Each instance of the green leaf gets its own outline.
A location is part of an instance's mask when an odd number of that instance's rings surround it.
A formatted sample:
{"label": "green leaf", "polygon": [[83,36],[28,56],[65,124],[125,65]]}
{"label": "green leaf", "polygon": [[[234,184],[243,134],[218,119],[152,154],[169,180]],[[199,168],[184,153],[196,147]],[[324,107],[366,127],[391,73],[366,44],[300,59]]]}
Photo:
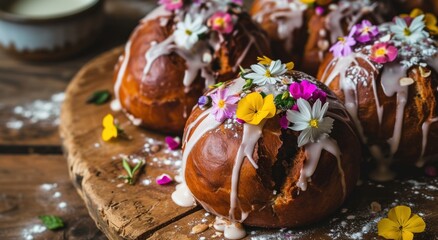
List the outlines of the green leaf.
{"label": "green leaf", "polygon": [[39,216],[39,218],[42,222],[48,229],[53,230],[59,229],[63,227],[64,227],[64,225],[63,220],[59,217],[52,215],[41,215],[43,216]]}
{"label": "green leaf", "polygon": [[285,93],[277,95],[274,100],[275,105],[280,109],[287,110],[291,108],[294,105],[295,101],[290,95],[288,92],[285,92]]}
{"label": "green leaf", "polygon": [[107,90],[100,90],[102,91],[97,91],[92,94],[87,100],[88,105],[89,104],[92,104],[101,105],[107,102],[111,99],[111,93]]}
{"label": "green leaf", "polygon": [[247,81],[246,79],[246,83],[243,87],[242,90],[245,91],[250,90],[253,85],[253,80],[249,79]]}
{"label": "green leaf", "polygon": [[123,167],[126,171],[128,174],[129,178],[132,178],[133,174],[132,175],[132,170],[129,164],[125,158],[123,158],[122,161]]}
{"label": "green leaf", "polygon": [[224,82],[220,82],[218,83],[213,85],[208,88],[213,89],[220,87],[225,84]]}
{"label": "green leaf", "polygon": [[138,162],[136,166],[134,168],[132,172],[132,175],[136,175],[135,174],[143,164],[143,162],[141,161],[139,162]]}

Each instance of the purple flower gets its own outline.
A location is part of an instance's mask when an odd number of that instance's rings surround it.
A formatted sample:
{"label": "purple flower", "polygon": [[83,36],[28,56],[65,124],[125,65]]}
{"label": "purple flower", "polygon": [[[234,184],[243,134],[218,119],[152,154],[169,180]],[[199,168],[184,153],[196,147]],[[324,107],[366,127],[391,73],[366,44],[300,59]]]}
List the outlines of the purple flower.
{"label": "purple flower", "polygon": [[287,129],[289,125],[289,121],[286,116],[285,114],[284,116],[280,118],[279,122],[282,129]]}
{"label": "purple flower", "polygon": [[317,91],[317,86],[306,80],[304,80],[299,83],[295,82],[294,82],[290,85],[289,90],[293,98],[296,99],[302,98],[306,100],[309,100],[312,96],[312,95],[316,89]]}
{"label": "purple flower", "polygon": [[372,24],[372,23],[367,20],[363,20],[361,23],[356,25],[357,30],[355,33],[355,38],[358,42],[362,43],[366,43],[372,40],[372,38],[378,35],[379,33],[378,27],[373,25]]}
{"label": "purple flower", "polygon": [[156,179],[156,183],[160,185],[166,185],[172,182],[174,180],[167,174],[163,174],[159,176]]}
{"label": "purple flower", "polygon": [[212,94],[211,97],[213,110],[212,108],[212,113],[215,117],[215,119],[219,122],[223,122],[225,119],[233,117],[235,113],[237,108],[237,104],[236,104],[239,100],[240,98],[238,96],[234,95],[228,95],[227,89],[225,89],[219,88],[216,93]]}
{"label": "purple flower", "polygon": [[324,91],[320,89],[317,89],[313,92],[311,100],[313,100],[315,102],[319,99],[322,103],[323,105],[326,101],[327,97],[326,91],[325,93]]}
{"label": "purple flower", "polygon": [[169,136],[167,136],[166,138],[165,136],[165,141],[169,149],[174,150],[178,149],[180,145],[180,141],[179,137],[174,138]]}
{"label": "purple flower", "polygon": [[335,57],[342,57],[347,56],[352,53],[352,47],[356,44],[356,40],[352,37],[356,32],[356,26],[353,26],[348,36],[342,37],[339,38],[339,41],[330,48],[330,52],[332,52]]}
{"label": "purple flower", "polygon": [[201,107],[203,107],[208,106],[211,102],[211,98],[207,96],[201,96],[198,100],[198,105]]}

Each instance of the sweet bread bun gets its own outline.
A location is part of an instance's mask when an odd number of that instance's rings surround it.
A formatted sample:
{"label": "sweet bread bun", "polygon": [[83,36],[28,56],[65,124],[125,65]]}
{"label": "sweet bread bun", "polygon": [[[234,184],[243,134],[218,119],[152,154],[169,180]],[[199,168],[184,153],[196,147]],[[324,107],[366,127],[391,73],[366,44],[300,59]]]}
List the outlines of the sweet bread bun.
{"label": "sweet bread bun", "polygon": [[209,85],[237,76],[240,66],[249,66],[249,59],[254,59],[257,55],[269,53],[269,46],[264,34],[252,21],[248,14],[242,11],[241,6],[234,4],[228,4],[218,1],[205,1],[200,4],[188,2],[174,7],[172,1],[168,1],[167,5],[161,6],[144,18],[133,32],[115,69],[115,94],[122,107],[134,123],[158,131],[172,133],[182,133],[187,118],[192,108]]}
{"label": "sweet bread bun", "polygon": [[335,42],[337,38],[345,35],[350,26],[363,19],[367,19],[373,22],[384,22],[385,17],[389,15],[387,1],[374,1],[352,0],[345,1],[322,0],[318,0],[312,5],[308,5],[300,0],[284,0],[280,1],[262,0],[256,0],[251,11],[254,20],[261,24],[262,28],[267,32],[272,44],[273,56],[283,60],[290,59],[291,55],[298,64],[298,68],[312,75],[316,75],[320,63],[328,51],[331,44]]}
{"label": "sweet bread bun", "polygon": [[208,211],[218,216],[218,221],[225,222],[225,237],[233,239],[244,236],[244,232],[238,230],[239,223],[261,227],[297,227],[314,223],[326,217],[340,207],[355,185],[358,179],[361,156],[361,147],[352,122],[342,104],[325,86],[308,75],[301,72],[291,70],[279,61],[272,61],[265,59],[258,64],[251,67],[254,71],[242,73],[241,77],[207,93],[203,98],[211,99],[203,106],[196,106],[187,123],[183,140],[183,164],[182,173],[184,180],[177,188],[172,197],[177,204],[184,206],[193,206],[194,199]]}
{"label": "sweet bread bun", "polygon": [[399,163],[422,166],[426,160],[436,159],[438,152],[438,125],[437,110],[438,94],[437,90],[438,84],[438,54],[437,42],[431,38],[423,21],[425,15],[421,15],[415,18],[408,17],[404,18],[398,17],[392,22],[378,26],[367,26],[368,41],[359,42],[357,37],[365,35],[360,31],[364,29],[359,25],[346,37],[332,47],[334,55],[327,56],[320,69],[318,77],[323,82],[329,86],[344,103],[355,122],[362,140],[369,148],[371,155],[377,160],[378,170],[371,175],[378,180],[389,180],[392,176],[384,173],[395,159]]}

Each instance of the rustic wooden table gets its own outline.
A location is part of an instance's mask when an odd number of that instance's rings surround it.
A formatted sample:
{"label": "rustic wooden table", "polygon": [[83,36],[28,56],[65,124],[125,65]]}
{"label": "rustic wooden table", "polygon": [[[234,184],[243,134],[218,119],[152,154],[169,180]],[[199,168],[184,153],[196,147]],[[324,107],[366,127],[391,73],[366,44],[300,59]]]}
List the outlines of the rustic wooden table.
{"label": "rustic wooden table", "polygon": [[[78,56],[65,61],[49,62],[24,62],[13,58],[0,51],[0,239],[106,239],[89,216],[82,200],[77,194],[69,179],[66,160],[62,154],[61,143],[58,131],[58,119],[63,93],[69,82],[80,68],[88,61],[101,53],[124,43],[140,18],[153,7],[156,1],[150,0],[107,0],[105,7],[107,19],[104,31],[98,42]],[[37,216],[46,214],[60,215],[65,221],[66,227],[58,231],[51,231],[44,228]]]}
{"label": "rustic wooden table", "polygon": [[[82,66],[98,55],[124,43],[140,18],[153,7],[155,1],[127,0],[107,0],[106,7],[108,18],[104,33],[96,44],[81,55],[66,61],[39,63],[22,62],[0,53],[0,239],[106,239],[105,235],[96,227],[95,222],[91,219],[83,201],[78,195],[68,176],[67,162],[64,156],[58,131],[60,105],[64,97],[63,93],[72,78]],[[428,225],[425,233],[418,235],[418,239],[438,239],[438,213],[435,199],[438,198],[438,179],[422,177],[421,170],[415,170],[417,178],[406,177],[391,183],[381,184],[365,181],[359,186],[343,208],[330,218],[307,229],[273,230],[249,229],[247,239],[377,239],[375,227],[378,221],[392,206],[403,204],[411,206],[415,212],[424,217]],[[190,234],[192,227],[204,223],[210,224],[215,218],[198,207],[191,209],[167,209],[170,217],[158,211],[148,212],[142,214],[152,220],[141,226],[143,233],[138,235],[154,239],[209,239],[216,235],[215,231],[211,228],[200,234]],[[37,216],[45,214],[59,215],[66,221],[66,227],[57,231],[51,231],[44,228]],[[381,204],[383,211],[379,213],[370,213],[371,202],[377,202]],[[110,235],[116,226],[106,226],[102,222],[101,228],[116,240],[119,236]],[[160,188],[156,196],[168,196],[174,188]],[[111,205],[114,216],[122,216],[123,209],[119,211]],[[160,197],[157,201],[162,203],[171,202]],[[132,191],[146,187],[136,186]],[[147,174],[154,174],[153,170],[149,169]],[[136,206],[131,199],[124,207],[132,203]],[[129,235],[128,230],[120,234]],[[106,176],[104,171],[101,178]],[[138,193],[145,198],[143,193]]]}

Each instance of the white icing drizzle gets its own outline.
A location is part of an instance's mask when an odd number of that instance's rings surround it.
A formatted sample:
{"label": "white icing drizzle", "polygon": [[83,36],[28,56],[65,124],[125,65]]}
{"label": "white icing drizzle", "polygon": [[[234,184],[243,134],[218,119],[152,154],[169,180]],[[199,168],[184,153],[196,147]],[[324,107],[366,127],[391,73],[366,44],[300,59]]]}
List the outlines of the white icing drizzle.
{"label": "white icing drizzle", "polygon": [[246,232],[242,225],[238,223],[229,223],[231,224],[227,224],[224,229],[224,237],[227,239],[233,239],[233,240],[237,239],[241,239],[245,237],[246,236]]}
{"label": "white icing drizzle", "polygon": [[[326,85],[330,85],[335,78],[339,76],[340,87],[343,91],[345,96],[345,107],[352,117],[360,135],[364,143],[367,143],[367,139],[364,134],[362,125],[358,117],[358,103],[357,86],[360,82],[357,77],[348,77],[346,72],[353,67],[358,69],[358,72],[364,75],[364,80],[371,78],[379,123],[381,126],[384,108],[380,104],[377,88],[376,80],[374,72],[378,71],[373,63],[369,60],[367,56],[359,52],[355,52],[343,58],[334,58],[328,66],[325,71],[322,78]],[[381,181],[384,177],[382,176],[390,170],[388,168],[394,155],[398,150],[401,138],[403,124],[404,110],[407,102],[408,92],[408,86],[401,86],[399,80],[406,75],[406,68],[399,63],[389,63],[384,65],[381,77],[381,85],[386,96],[391,98],[395,93],[397,99],[396,118],[392,137],[387,140],[390,147],[390,155],[386,157],[381,148],[377,145],[369,146],[370,152],[377,161],[378,165],[378,171],[372,174]],[[372,67],[373,72],[369,73],[362,67],[358,63],[357,59],[362,59],[368,65]],[[330,74],[328,75],[329,70]]]}
{"label": "white icing drizzle", "polygon": [[308,182],[311,182],[311,177],[314,173],[318,165],[322,150],[325,150],[335,156],[337,160],[337,164],[339,173],[341,178],[341,182],[343,193],[343,197],[346,198],[346,186],[345,175],[342,167],[341,158],[341,152],[337,143],[335,140],[328,136],[327,136],[317,141],[319,142],[310,143],[305,146],[306,160],[300,172],[300,176],[298,181],[296,185],[303,191],[307,191]]}
{"label": "white icing drizzle", "polygon": [[[165,40],[159,43],[153,42],[149,50],[145,54],[146,64],[144,68],[142,80],[145,80],[155,60],[161,56],[168,55],[172,53],[176,53],[186,61],[186,68],[183,80],[186,92],[190,91],[190,87],[198,75],[205,79],[205,85],[206,87],[215,83],[216,79],[210,67],[212,60],[212,56],[211,48],[217,51],[225,40],[223,36],[214,32],[212,32],[208,40],[200,40],[191,50],[184,49],[178,46],[174,43],[175,37],[173,33]],[[213,14],[219,10],[225,10],[223,4],[216,2],[206,2],[206,7],[202,8],[193,4],[187,11],[187,14],[191,14],[197,18],[202,18],[204,22]],[[246,56],[250,49],[256,42],[252,33],[245,31],[248,36],[250,41],[245,50],[238,59],[232,69],[237,72],[238,67]],[[177,19],[183,19],[185,12],[177,12]],[[153,14],[155,16],[163,16],[159,13],[161,10]],[[145,17],[149,20],[153,19],[153,17]],[[234,33],[238,33],[236,29]]]}
{"label": "white icing drizzle", "polygon": [[[296,29],[300,29],[304,23],[304,13],[308,7],[307,5],[299,1],[293,0],[294,1],[280,0],[265,0],[262,4],[262,10],[258,13],[253,16],[253,19],[260,23],[269,15],[269,20],[277,24],[277,32],[278,36],[281,40],[285,40],[285,47],[287,51],[292,50],[293,38],[293,33]],[[271,4],[274,3],[274,7],[272,8],[265,5]]]}
{"label": "white icing drizzle", "polygon": [[391,97],[395,94],[397,98],[396,119],[394,127],[393,136],[387,141],[390,145],[391,153],[391,157],[397,152],[399,145],[401,137],[403,124],[404,110],[407,102],[408,92],[408,86],[401,86],[399,81],[402,77],[406,76],[407,69],[402,65],[398,63],[389,63],[384,66],[383,71],[381,77],[381,82],[383,90],[386,96]]}
{"label": "white icing drizzle", "polygon": [[[221,124],[220,122],[216,121],[213,115],[209,114],[213,108],[209,108],[199,115],[197,119],[193,123],[188,126],[184,137],[183,148],[184,148],[182,162],[181,175],[182,183],[178,184],[177,188],[172,194],[172,198],[175,203],[181,206],[186,207],[192,206],[195,204],[195,200],[188,187],[185,180],[185,171],[187,159],[193,148],[202,136],[208,132],[220,126]],[[246,82],[245,80],[240,78],[230,85],[228,89],[230,95],[239,93]],[[196,125],[197,127],[192,131],[192,130]]]}
{"label": "white icing drizzle", "polygon": [[[367,140],[363,130],[363,128],[358,116],[358,101],[357,90],[358,80],[353,79],[349,77],[347,73],[351,68],[356,69],[358,73],[363,74],[366,78],[371,77],[373,83],[374,85],[375,79],[374,72],[377,70],[374,64],[368,60],[368,58],[365,54],[361,53],[354,53],[342,58],[335,58],[331,61],[323,74],[324,83],[328,86],[334,81],[337,76],[339,76],[339,84],[341,89],[344,93],[345,99],[345,106],[347,110],[351,116],[357,128],[359,134],[363,142],[367,142]],[[371,75],[363,68],[358,63],[357,58],[362,60],[372,67],[373,71]],[[375,94],[376,106],[380,106],[379,101],[377,97],[377,91]],[[381,113],[379,113],[379,118],[381,118]],[[366,84],[366,82],[362,82],[362,84]],[[328,75],[329,70],[330,70],[330,74]]]}
{"label": "white icing drizzle", "polygon": [[[233,221],[237,220],[234,214],[236,208],[238,204],[238,188],[240,172],[245,156],[249,160],[252,165],[257,169],[258,167],[252,157],[253,152],[256,144],[262,135],[262,130],[266,121],[267,120],[263,120],[259,125],[253,125],[245,123],[243,129],[243,134],[241,143],[237,152],[232,171],[231,183],[230,202],[229,218]],[[241,222],[244,220],[242,215],[242,219],[238,220]]]}
{"label": "white icing drizzle", "polygon": [[438,122],[438,117],[434,118],[431,118],[426,121],[422,124],[422,149],[420,157],[418,160],[416,165],[419,167],[421,167],[425,164],[425,160],[424,158],[425,152],[428,142],[428,137],[431,124]]}
{"label": "white icing drizzle", "polygon": [[128,63],[130,59],[131,47],[131,41],[128,41],[125,46],[125,48],[124,55],[120,57],[123,59],[119,70],[117,74],[116,83],[115,81],[114,88],[115,99],[120,99],[119,97],[120,91],[119,93],[122,83],[122,82],[126,72]]}

